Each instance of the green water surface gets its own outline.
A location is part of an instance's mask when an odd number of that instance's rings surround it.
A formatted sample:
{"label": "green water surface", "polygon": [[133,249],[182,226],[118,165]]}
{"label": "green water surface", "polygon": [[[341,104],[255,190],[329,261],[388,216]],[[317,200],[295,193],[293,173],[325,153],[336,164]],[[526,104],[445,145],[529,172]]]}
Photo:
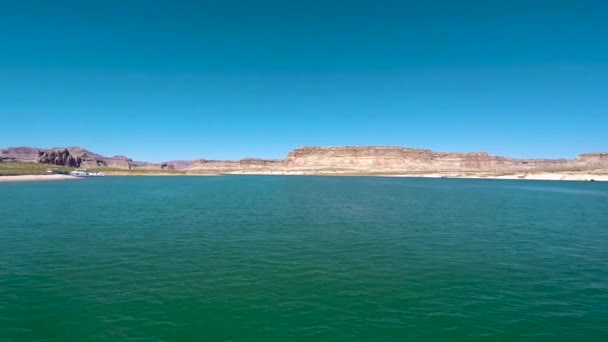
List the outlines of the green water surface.
{"label": "green water surface", "polygon": [[0,184],[0,341],[220,341],[363,340],[368,341],[555,340],[608,341],[608,183],[575,182],[347,177],[224,176],[220,177],[108,177],[75,181]]}

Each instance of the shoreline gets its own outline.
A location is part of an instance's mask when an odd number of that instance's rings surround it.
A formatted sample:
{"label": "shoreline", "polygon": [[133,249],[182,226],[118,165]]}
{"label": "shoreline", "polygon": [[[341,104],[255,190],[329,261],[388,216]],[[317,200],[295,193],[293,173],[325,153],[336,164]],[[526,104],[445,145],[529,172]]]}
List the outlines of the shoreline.
{"label": "shoreline", "polygon": [[0,183],[5,182],[22,182],[43,181],[52,181],[69,180],[73,180],[79,179],[81,178],[72,176],[68,175],[54,174],[52,175],[24,175],[4,176],[0,176]]}
{"label": "shoreline", "polygon": [[[383,177],[406,178],[479,179],[510,180],[533,180],[556,181],[589,181],[608,182],[608,174],[602,175],[583,173],[578,174],[572,173],[525,173],[506,175],[496,175],[474,174],[467,175],[443,173],[398,174],[382,173],[365,173],[309,171],[264,171],[252,172],[234,171],[225,173],[207,174],[185,173],[181,174],[177,173],[143,173],[139,174],[135,173],[114,173],[106,174],[107,177],[124,176],[163,177],[182,177],[186,176],[201,177],[214,177],[226,175],[290,176],[324,176],[347,177]],[[76,177],[68,175],[52,174],[54,175],[30,175],[0,176],[0,183],[5,182],[20,182],[53,181],[82,179],[86,177]]]}
{"label": "shoreline", "polygon": [[378,177],[413,178],[434,178],[467,179],[485,179],[508,180],[540,180],[563,181],[608,181],[608,174],[574,173],[545,172],[539,173],[519,173],[507,175],[468,174],[432,173],[409,173],[405,174],[393,173],[367,173],[363,172],[359,173],[347,172],[290,171],[243,172],[242,171],[223,173],[227,175],[275,175],[298,176],[342,176],[346,177],[351,176]]}
{"label": "shoreline", "polygon": [[476,179],[514,180],[532,180],[555,181],[594,181],[603,182],[608,181],[608,175],[575,174],[541,173],[543,174],[504,175],[494,176],[470,175],[459,175],[455,176],[431,174],[403,175],[387,175],[384,177],[419,178],[443,178]]}

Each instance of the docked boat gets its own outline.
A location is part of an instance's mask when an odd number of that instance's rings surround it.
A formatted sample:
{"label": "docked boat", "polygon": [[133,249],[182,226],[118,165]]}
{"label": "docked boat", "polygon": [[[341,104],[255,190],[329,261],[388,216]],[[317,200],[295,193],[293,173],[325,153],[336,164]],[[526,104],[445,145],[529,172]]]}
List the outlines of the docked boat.
{"label": "docked boat", "polygon": [[100,177],[105,175],[101,172],[91,172],[84,170],[77,170],[70,172],[71,177],[72,176],[79,177]]}

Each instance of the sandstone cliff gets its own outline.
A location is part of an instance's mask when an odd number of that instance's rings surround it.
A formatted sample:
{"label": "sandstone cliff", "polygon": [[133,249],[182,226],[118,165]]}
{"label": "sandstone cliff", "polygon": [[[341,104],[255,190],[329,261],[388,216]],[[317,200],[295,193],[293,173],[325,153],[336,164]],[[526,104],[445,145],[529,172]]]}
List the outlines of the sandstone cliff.
{"label": "sandstone cliff", "polygon": [[436,152],[426,149],[417,149],[397,147],[358,147],[349,146],[345,147],[303,147],[290,152],[285,160],[284,165],[286,169],[311,170],[345,170],[366,172],[488,172],[497,173],[527,171],[546,171],[570,169],[581,169],[608,168],[608,159],[607,154],[596,154],[582,155],[575,160],[557,159],[517,159],[490,155],[484,152],[472,153],[456,153]]}
{"label": "sandstone cliff", "polygon": [[577,157],[576,163],[580,165],[584,165],[589,167],[608,168],[608,153],[589,153],[587,154],[582,154]]}
{"label": "sandstone cliff", "polygon": [[243,172],[247,173],[282,172],[295,172],[312,173],[317,172],[384,173],[471,173],[476,172],[500,174],[504,173],[603,170],[608,172],[608,153],[593,153],[583,154],[574,159],[519,159],[490,155],[484,152],[466,153],[435,152],[431,150],[384,146],[369,146],[365,147],[347,146],[345,147],[301,147],[290,152],[285,160],[248,158],[237,160],[214,160],[200,159],[192,161],[173,161],[161,163],[152,163],[136,161],[124,156],[106,157],[79,147],[44,149],[25,147],[14,147],[0,150],[0,162],[16,162],[39,163],[75,167],[144,170],[175,170],[199,172]]}

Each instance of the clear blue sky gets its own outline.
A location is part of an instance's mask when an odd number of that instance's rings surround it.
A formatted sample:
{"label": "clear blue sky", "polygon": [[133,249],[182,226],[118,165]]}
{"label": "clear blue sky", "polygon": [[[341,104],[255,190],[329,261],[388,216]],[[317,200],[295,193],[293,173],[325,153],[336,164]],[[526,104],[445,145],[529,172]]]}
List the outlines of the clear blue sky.
{"label": "clear blue sky", "polygon": [[263,1],[152,1],[107,0],[97,1],[18,1],[0,3],[0,147],[79,145],[105,155],[124,154],[139,160],[161,161],[169,159],[265,157],[282,158],[290,150],[302,145],[392,145],[429,148],[442,151],[487,151],[494,154],[524,157],[572,157],[580,153],[608,150],[608,1],[514,1],[357,1],[305,0]]}

